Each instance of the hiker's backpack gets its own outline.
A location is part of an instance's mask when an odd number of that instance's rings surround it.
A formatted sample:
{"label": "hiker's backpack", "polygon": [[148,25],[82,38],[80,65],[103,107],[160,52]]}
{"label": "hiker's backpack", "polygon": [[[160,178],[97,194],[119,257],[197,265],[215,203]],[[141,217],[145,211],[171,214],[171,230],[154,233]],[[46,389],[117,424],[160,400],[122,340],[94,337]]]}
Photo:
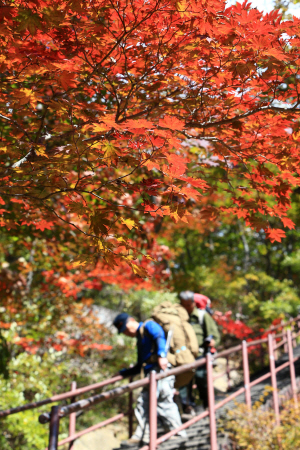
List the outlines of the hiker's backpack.
{"label": "hiker's backpack", "polygon": [[[166,301],[155,307],[151,317],[156,322],[163,328],[167,337],[169,331],[173,332],[167,357],[169,362],[175,367],[194,362],[196,357],[198,356],[199,351],[197,338],[193,328],[189,322],[189,316],[186,310],[180,305]],[[194,375],[194,371],[190,369],[190,371],[177,375],[175,385],[176,388],[186,385],[190,382]]]}

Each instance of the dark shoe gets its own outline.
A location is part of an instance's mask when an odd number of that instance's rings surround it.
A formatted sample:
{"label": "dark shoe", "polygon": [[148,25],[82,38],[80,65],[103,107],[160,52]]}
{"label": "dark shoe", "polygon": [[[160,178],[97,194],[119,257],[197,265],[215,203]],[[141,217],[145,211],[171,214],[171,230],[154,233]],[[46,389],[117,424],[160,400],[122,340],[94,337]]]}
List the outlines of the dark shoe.
{"label": "dark shoe", "polygon": [[187,406],[183,409],[185,410],[183,410],[185,414],[189,414],[193,416],[195,416],[196,415],[194,407],[190,405]]}
{"label": "dark shoe", "polygon": [[182,418],[187,421],[196,416],[196,412],[194,408],[190,405],[186,406],[185,406],[183,410]]}

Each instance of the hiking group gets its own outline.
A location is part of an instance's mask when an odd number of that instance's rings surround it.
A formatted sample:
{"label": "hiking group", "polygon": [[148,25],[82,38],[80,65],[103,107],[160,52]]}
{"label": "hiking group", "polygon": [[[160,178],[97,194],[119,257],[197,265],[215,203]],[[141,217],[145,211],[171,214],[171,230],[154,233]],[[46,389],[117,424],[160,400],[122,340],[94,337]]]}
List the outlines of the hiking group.
{"label": "hiking group", "polygon": [[[124,378],[140,374],[145,377],[153,370],[157,372],[164,371],[182,365],[191,363],[197,359],[202,358],[209,352],[213,354],[220,341],[220,336],[210,308],[210,299],[202,294],[197,294],[190,291],[184,291],[179,294],[180,305],[166,301],[154,308],[151,318],[143,322],[139,322],[125,312],[118,314],[113,323],[118,332],[137,339],[137,363],[133,368],[121,369],[120,373]],[[189,371],[176,376],[172,375],[157,381],[157,415],[160,422],[167,432],[181,426],[181,418],[178,406],[174,399],[174,394],[178,388],[182,412],[190,417],[196,414],[195,410],[196,406],[193,391],[193,384],[196,383],[200,399],[204,408],[208,407],[207,381],[206,366],[201,366],[195,371]],[[135,412],[138,425],[131,439],[122,442],[123,447],[135,446],[149,443],[150,434],[149,423],[149,386],[143,388],[138,397]],[[186,433],[183,429],[172,439],[186,439]]]}

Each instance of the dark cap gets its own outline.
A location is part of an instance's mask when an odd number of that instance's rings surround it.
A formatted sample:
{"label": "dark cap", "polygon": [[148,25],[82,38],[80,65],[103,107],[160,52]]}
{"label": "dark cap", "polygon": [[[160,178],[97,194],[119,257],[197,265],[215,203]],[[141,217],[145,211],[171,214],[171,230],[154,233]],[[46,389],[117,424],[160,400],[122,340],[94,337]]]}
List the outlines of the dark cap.
{"label": "dark cap", "polygon": [[126,313],[123,312],[123,313],[118,314],[115,318],[113,322],[113,324],[118,330],[118,332],[119,334],[124,332],[125,331],[127,322],[130,316]]}
{"label": "dark cap", "polygon": [[183,291],[179,293],[179,299],[182,301],[194,301],[194,293],[191,291],[186,290],[188,291]]}

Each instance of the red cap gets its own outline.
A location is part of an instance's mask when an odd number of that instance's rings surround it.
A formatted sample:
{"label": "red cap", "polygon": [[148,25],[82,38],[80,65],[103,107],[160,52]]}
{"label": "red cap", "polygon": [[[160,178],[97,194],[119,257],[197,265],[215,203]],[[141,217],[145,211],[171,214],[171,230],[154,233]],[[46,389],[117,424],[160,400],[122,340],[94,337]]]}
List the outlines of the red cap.
{"label": "red cap", "polygon": [[205,309],[208,303],[210,303],[210,299],[206,296],[202,294],[199,294],[195,293],[194,296],[194,301],[198,309]]}

